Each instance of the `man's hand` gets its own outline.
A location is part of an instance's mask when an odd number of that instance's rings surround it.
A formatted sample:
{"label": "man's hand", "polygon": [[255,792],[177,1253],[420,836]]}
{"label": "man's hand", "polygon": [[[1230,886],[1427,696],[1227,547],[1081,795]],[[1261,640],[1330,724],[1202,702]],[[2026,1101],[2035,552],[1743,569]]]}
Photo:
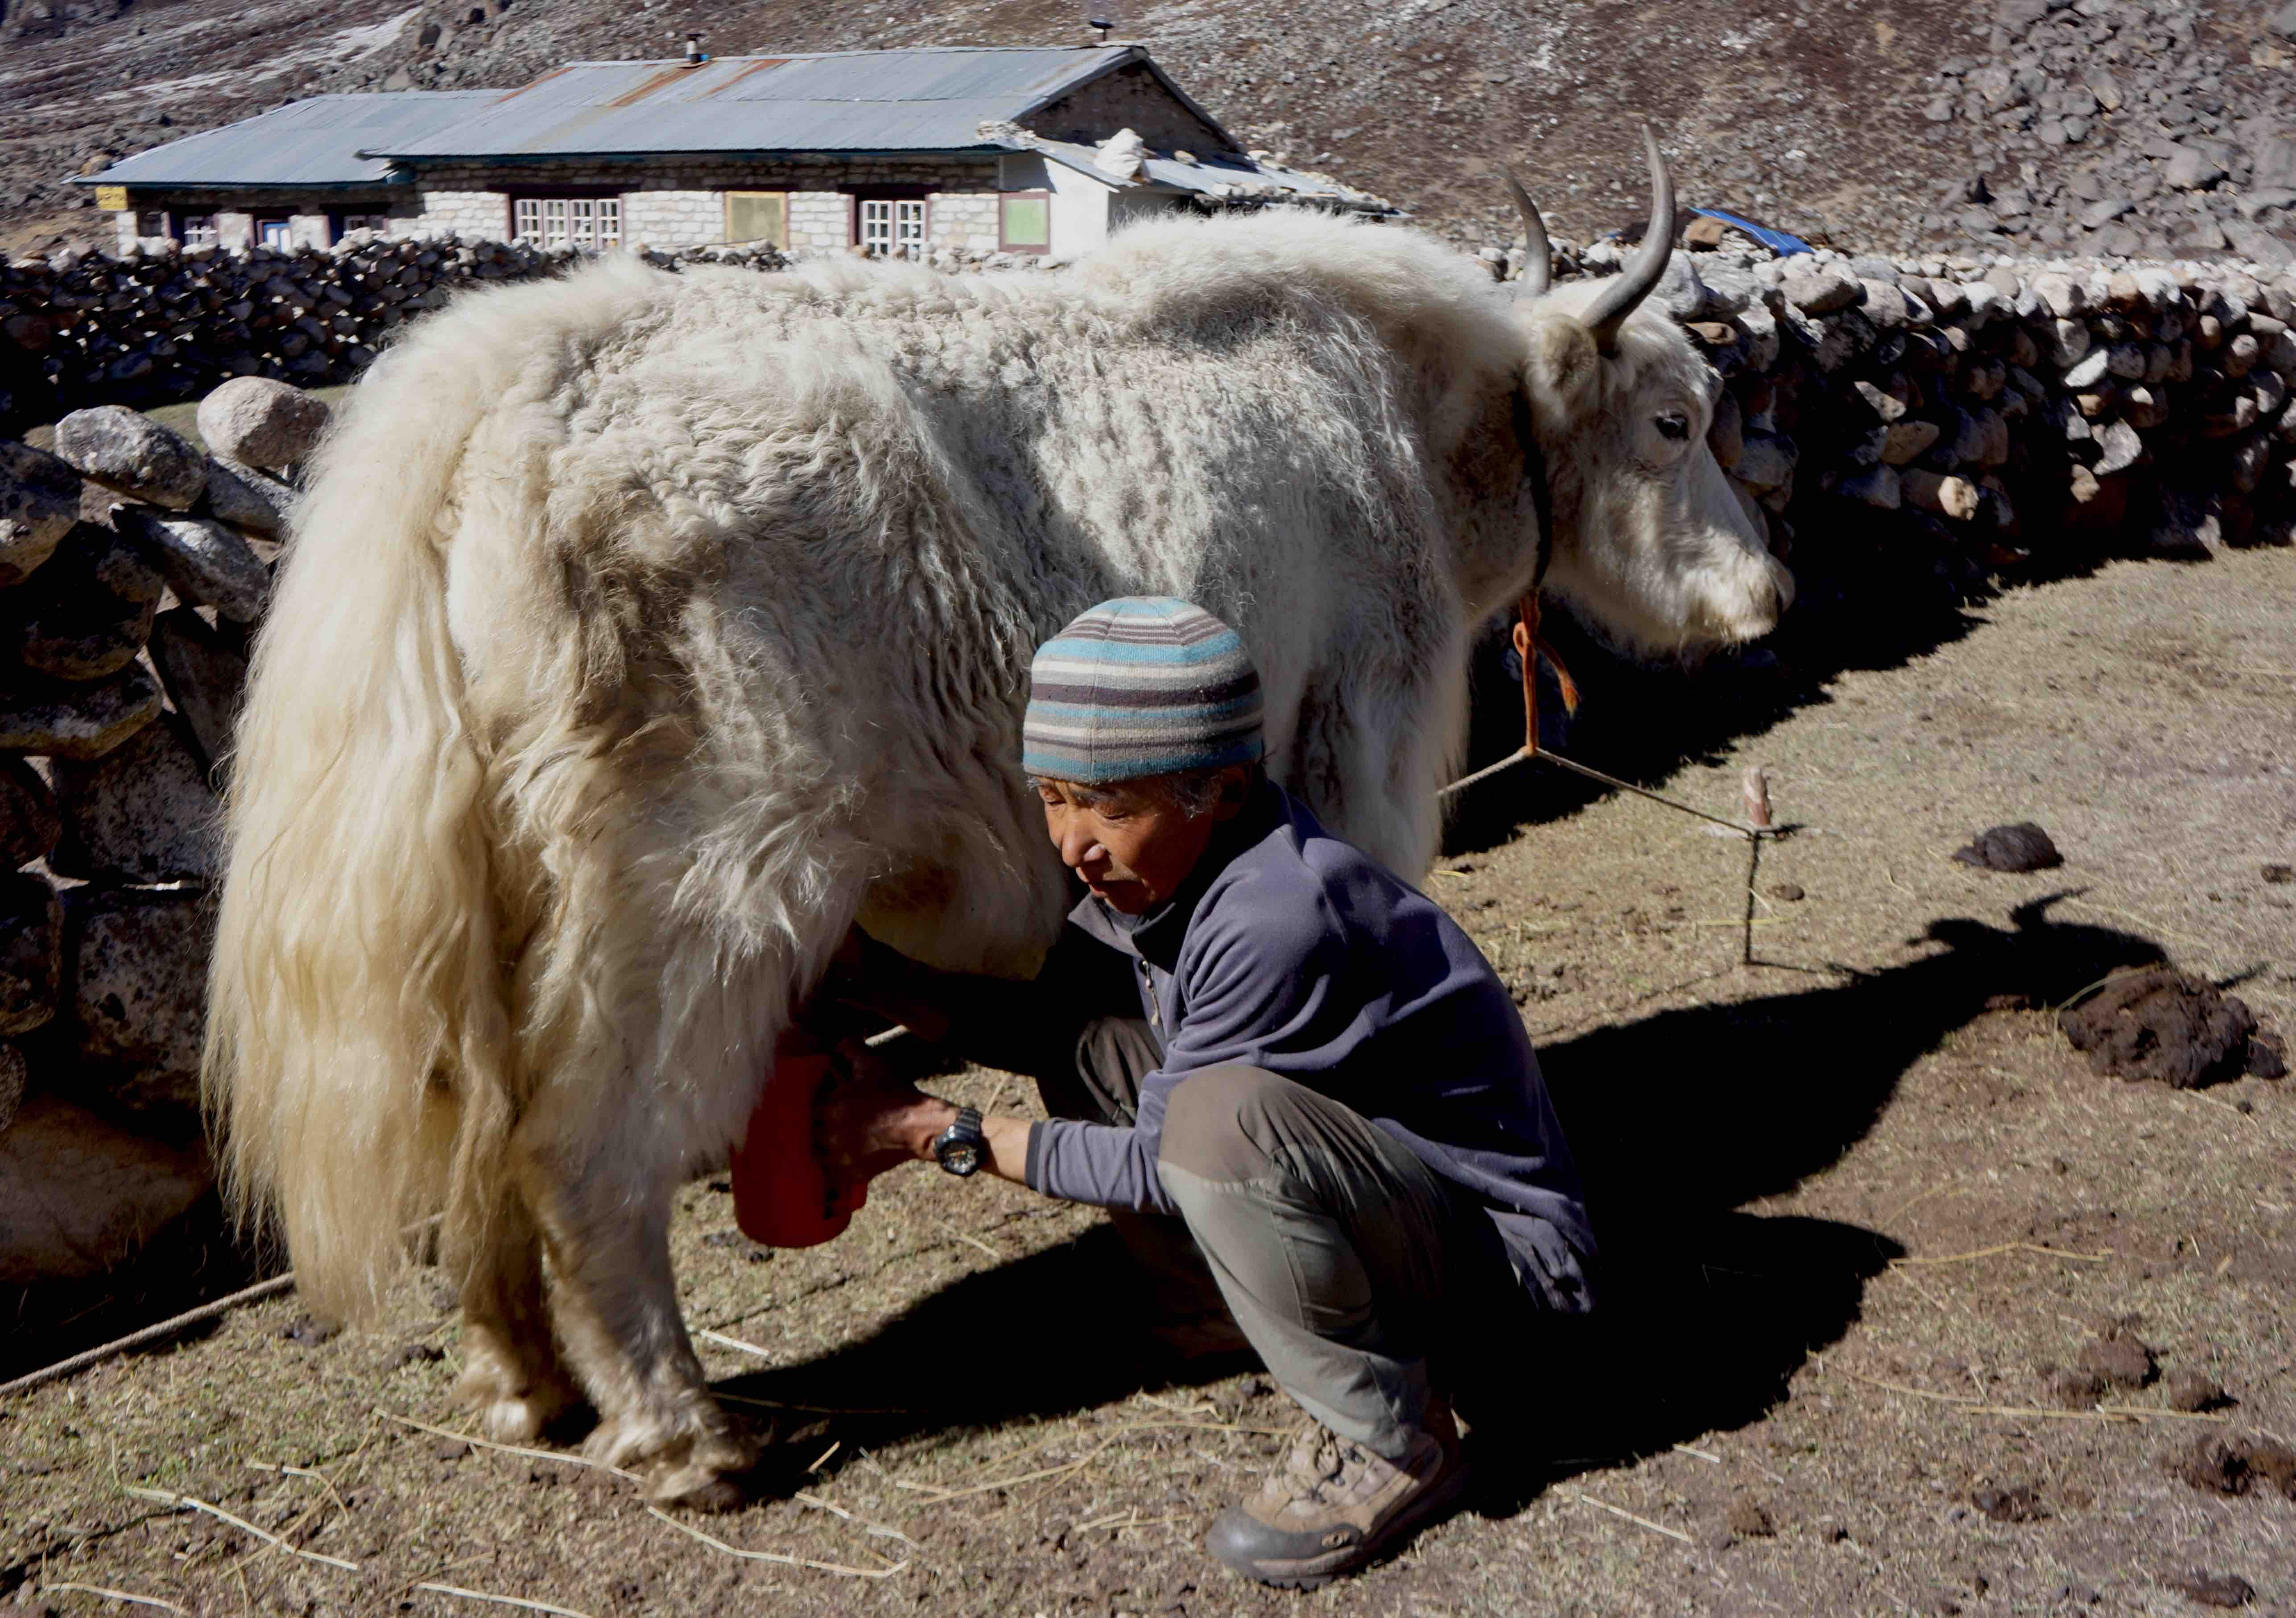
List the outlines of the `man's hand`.
{"label": "man's hand", "polygon": [[853,1040],[839,1047],[844,1072],[832,1076],[818,1096],[815,1119],[815,1149],[832,1184],[856,1184],[908,1161],[931,1159],[934,1141],[957,1118],[957,1108],[894,1077],[867,1047]]}

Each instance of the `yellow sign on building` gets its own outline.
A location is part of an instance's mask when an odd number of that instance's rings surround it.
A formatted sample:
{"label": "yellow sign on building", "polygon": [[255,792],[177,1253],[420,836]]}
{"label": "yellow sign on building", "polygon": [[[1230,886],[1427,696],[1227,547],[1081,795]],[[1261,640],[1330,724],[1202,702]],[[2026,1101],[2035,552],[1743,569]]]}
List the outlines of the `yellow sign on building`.
{"label": "yellow sign on building", "polygon": [[126,211],[129,207],[127,188],[120,185],[102,185],[95,188],[95,203],[99,209],[114,212]]}

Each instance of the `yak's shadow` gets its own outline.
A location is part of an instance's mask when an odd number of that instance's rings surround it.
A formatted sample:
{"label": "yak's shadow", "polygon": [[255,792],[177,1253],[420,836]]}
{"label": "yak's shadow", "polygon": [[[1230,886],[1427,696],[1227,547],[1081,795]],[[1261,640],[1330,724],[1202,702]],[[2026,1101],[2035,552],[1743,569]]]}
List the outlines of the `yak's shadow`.
{"label": "yak's shadow", "polygon": [[[1885,1236],[1848,1223],[1734,1211],[1833,1164],[1874,1125],[1907,1067],[2001,995],[2054,1005],[2116,968],[2160,958],[2153,945],[2111,929],[2051,923],[2046,898],[2018,910],[2012,931],[1963,919],[1933,924],[1925,936],[1945,949],[1902,967],[1750,1001],[1668,1011],[1544,1045],[1540,1058],[1586,1179],[1603,1249],[1598,1313],[1563,1330],[1533,1318],[1496,1318],[1486,1340],[1490,1371],[1461,1400],[1479,1431],[1484,1509],[1510,1511],[1557,1476],[1747,1424],[1777,1402],[1795,1369],[1857,1319],[1865,1283],[1900,1252]],[[918,1302],[872,1336],[800,1365],[728,1381],[725,1392],[802,1407],[906,1410],[832,1417],[846,1452],[900,1438],[1098,1408],[1176,1380],[1145,1343],[1136,1279],[1112,1232],[1103,1227],[1055,1248],[971,1277]],[[760,1487],[787,1487],[818,1444],[763,1467]]]}

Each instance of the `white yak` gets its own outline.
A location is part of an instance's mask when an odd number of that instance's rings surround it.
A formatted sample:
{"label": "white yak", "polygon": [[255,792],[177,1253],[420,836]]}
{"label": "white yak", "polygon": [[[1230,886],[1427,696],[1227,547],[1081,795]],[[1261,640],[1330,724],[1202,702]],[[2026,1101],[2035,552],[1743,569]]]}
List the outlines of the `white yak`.
{"label": "white yak", "polygon": [[528,1441],[570,1400],[595,1404],[594,1455],[642,1473],[656,1499],[723,1504],[752,1450],[710,1396],[678,1311],[667,1243],[673,1190],[737,1141],[778,1037],[850,924],[944,966],[1025,973],[1062,924],[1064,879],[1017,764],[1031,649],[1085,605],[1124,593],[1197,600],[1240,630],[1264,677],[1268,767],[1336,830],[1415,879],[1438,845],[1437,790],[1458,763],[1466,630],[1533,581],[1541,497],[1552,497],[1552,587],[1633,645],[1667,653],[1767,632],[1791,593],[1707,451],[1704,368],[1669,320],[1636,308],[1664,266],[1665,228],[1623,276],[1549,292],[1535,213],[1531,299],[1513,300],[1479,266],[1413,231],[1293,215],[1143,226],[1062,275],[961,277],[856,262],[664,275],[627,259],[457,300],[377,362],[324,450],[255,653],[227,803],[227,867],[212,970],[205,1080],[240,1206],[275,1216],[308,1299],[356,1315],[403,1262],[409,1220],[443,1209],[442,1251],[462,1277],[463,1391],[495,1439]]}

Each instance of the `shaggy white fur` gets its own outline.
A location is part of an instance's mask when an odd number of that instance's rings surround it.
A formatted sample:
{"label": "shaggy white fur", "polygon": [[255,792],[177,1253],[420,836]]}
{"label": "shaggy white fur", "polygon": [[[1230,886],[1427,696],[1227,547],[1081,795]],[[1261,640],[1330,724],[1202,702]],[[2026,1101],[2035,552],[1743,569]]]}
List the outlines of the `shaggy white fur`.
{"label": "shaggy white fur", "polygon": [[[578,1389],[602,1414],[594,1451],[644,1471],[659,1498],[723,1501],[750,1450],[709,1395],[678,1313],[666,1246],[672,1190],[738,1138],[776,1038],[850,922],[942,965],[1025,973],[1059,927],[1063,883],[1017,768],[1019,717],[1033,646],[1086,604],[1120,593],[1195,599],[1237,627],[1263,671],[1270,768],[1337,829],[1406,875],[1424,868],[1459,741],[1465,628],[1528,582],[1537,525],[1516,422],[1524,389],[1557,493],[1555,579],[1623,633],[1661,649],[1765,629],[1784,599],[1702,446],[1705,405],[1687,342],[1657,316],[1637,316],[1617,357],[1603,360],[1568,309],[1519,311],[1472,265],[1409,231],[1266,218],[1140,228],[1065,276],[1004,280],[839,262],[786,274],[654,273],[627,260],[460,300],[375,365],[324,451],[256,653],[228,805],[228,862],[212,976],[206,1080],[241,1206],[276,1210],[305,1294],[324,1309],[358,1310],[404,1261],[399,1230],[434,1208],[463,1282],[465,1386],[496,1437],[528,1439]],[[1695,433],[1652,448],[1655,396],[1694,399]]]}

